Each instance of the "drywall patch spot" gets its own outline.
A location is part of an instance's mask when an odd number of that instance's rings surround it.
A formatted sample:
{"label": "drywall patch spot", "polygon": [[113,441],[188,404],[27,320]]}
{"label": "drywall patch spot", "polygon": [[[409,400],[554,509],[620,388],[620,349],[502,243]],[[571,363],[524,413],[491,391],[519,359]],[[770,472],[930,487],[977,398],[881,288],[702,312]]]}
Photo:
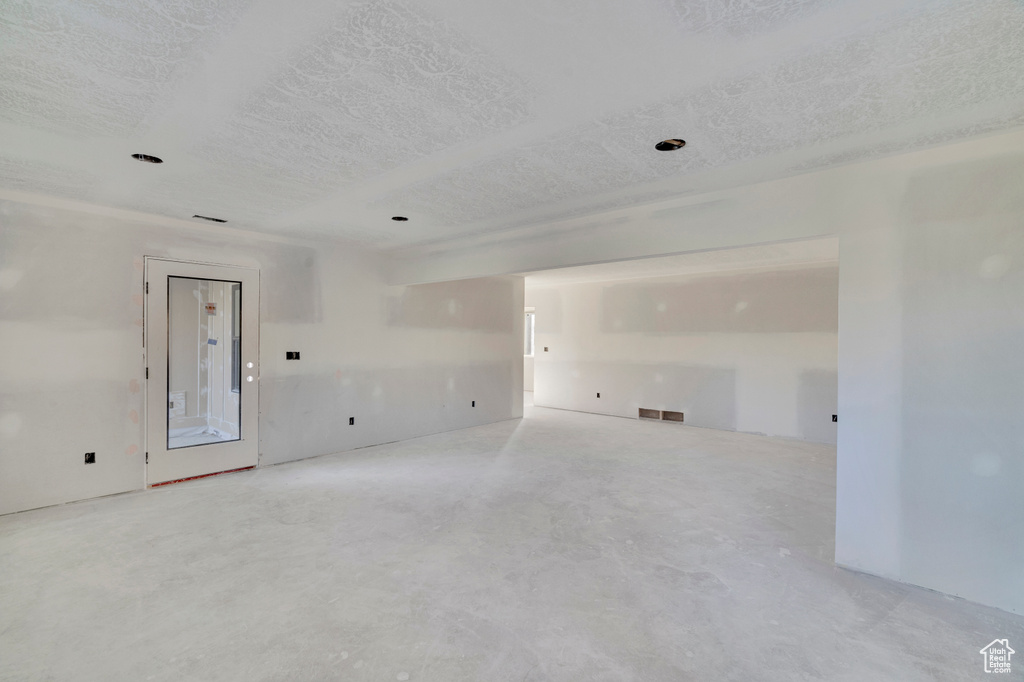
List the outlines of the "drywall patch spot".
{"label": "drywall patch spot", "polygon": [[125,454],[129,456],[135,455],[139,450],[137,445],[132,444],[125,449]]}
{"label": "drywall patch spot", "polygon": [[131,410],[128,415],[130,420],[135,424],[139,424],[139,415],[137,410]]}
{"label": "drywall patch spot", "polygon": [[971,465],[971,471],[975,476],[984,477],[992,477],[997,475],[1001,469],[1001,459],[998,454],[990,453],[980,453],[973,457]]}
{"label": "drywall patch spot", "polygon": [[9,412],[0,417],[0,435],[7,438],[13,438],[20,432],[22,425],[22,418],[19,413]]}
{"label": "drywall patch spot", "polygon": [[665,312],[667,309],[667,304],[663,302],[659,302],[656,307],[657,311],[660,312]]}
{"label": "drywall patch spot", "polygon": [[133,322],[134,325],[141,328],[144,324],[144,320],[141,318],[136,318]]}
{"label": "drywall patch spot", "polygon": [[742,312],[748,308],[749,304],[747,301],[738,301],[735,307],[735,312],[738,313]]}
{"label": "drywall patch spot", "polygon": [[981,264],[979,271],[979,275],[984,279],[997,279],[1003,276],[1009,271],[1011,263],[1009,257],[1003,254],[995,254],[985,259]]}
{"label": "drywall patch spot", "polygon": [[341,380],[343,376],[343,372],[341,370],[337,370],[334,375],[337,380]]}
{"label": "drywall patch spot", "polygon": [[10,291],[17,285],[24,275],[24,271],[13,269],[2,269],[0,272],[0,290],[5,291]]}
{"label": "drywall patch spot", "polygon": [[129,383],[129,392],[133,394],[139,393],[140,389],[140,385],[138,379],[132,379]]}
{"label": "drywall patch spot", "polygon": [[655,383],[663,383],[664,381],[664,377],[661,373],[657,373],[654,375],[654,379]]}
{"label": "drywall patch spot", "polygon": [[139,306],[143,305],[143,294],[135,294],[131,296],[132,303]]}

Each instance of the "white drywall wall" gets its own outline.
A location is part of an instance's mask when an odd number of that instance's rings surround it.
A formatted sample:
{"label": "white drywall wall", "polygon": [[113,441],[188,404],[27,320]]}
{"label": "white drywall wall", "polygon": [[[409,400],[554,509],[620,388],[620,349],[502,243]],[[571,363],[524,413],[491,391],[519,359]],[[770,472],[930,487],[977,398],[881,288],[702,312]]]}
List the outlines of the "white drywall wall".
{"label": "white drywall wall", "polygon": [[835,443],[836,429],[830,418],[836,410],[837,314],[838,267],[834,265],[809,268],[776,268],[730,274],[575,284],[539,289],[528,286],[526,302],[538,312],[534,399],[536,405],[636,418],[639,407],[683,412],[689,425],[735,430]]}
{"label": "white drywall wall", "polygon": [[[263,465],[522,416],[523,278],[506,277],[424,286],[385,286],[379,278],[377,259],[364,251],[323,244],[305,245],[255,238],[236,232],[183,228],[124,212],[40,205],[26,201],[0,200],[0,502],[0,514],[141,488],[144,484],[143,375],[143,256],[245,265],[261,269],[260,453]],[[96,452],[97,464],[83,465],[83,452]],[[286,350],[301,351],[301,361],[284,361]]]}
{"label": "white drywall wall", "polygon": [[840,236],[837,525],[836,558],[842,565],[935,589],[1024,614],[1024,416],[1024,130],[745,187],[590,216],[586,218],[481,237],[476,243],[406,251],[390,263],[391,281],[423,281],[495,274],[830,235]]}
{"label": "white drywall wall", "polygon": [[524,391],[534,391],[535,361],[535,356],[524,356]]}

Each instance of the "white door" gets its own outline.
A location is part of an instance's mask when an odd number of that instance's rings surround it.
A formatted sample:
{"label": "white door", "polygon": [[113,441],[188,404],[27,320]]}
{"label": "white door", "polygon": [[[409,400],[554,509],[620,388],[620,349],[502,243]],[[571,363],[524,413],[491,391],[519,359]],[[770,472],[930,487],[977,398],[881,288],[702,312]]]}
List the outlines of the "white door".
{"label": "white door", "polygon": [[147,382],[146,405],[147,484],[151,485],[250,467],[258,465],[258,351],[259,271],[247,268],[146,258],[146,299],[145,348]]}

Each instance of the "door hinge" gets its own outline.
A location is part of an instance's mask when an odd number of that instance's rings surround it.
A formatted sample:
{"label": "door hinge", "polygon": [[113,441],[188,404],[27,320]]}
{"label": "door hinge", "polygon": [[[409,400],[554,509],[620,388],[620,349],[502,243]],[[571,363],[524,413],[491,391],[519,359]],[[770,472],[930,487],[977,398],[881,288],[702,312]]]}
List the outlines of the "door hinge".
{"label": "door hinge", "polygon": [[148,368],[149,367],[145,368],[145,379],[148,380],[149,378],[149,372]]}
{"label": "door hinge", "polygon": [[147,282],[145,282],[145,294],[148,294],[149,292],[149,283]]}
{"label": "door hinge", "polygon": [[148,452],[146,452],[145,455],[145,463],[149,464],[148,463]]}

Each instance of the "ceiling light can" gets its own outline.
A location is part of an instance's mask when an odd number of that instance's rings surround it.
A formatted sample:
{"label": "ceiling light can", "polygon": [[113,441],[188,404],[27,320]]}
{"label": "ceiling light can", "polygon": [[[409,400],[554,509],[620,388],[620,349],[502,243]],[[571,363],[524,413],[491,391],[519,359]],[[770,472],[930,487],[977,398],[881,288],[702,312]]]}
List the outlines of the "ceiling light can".
{"label": "ceiling light can", "polygon": [[674,138],[661,141],[655,145],[655,149],[659,151],[672,151],[677,150],[685,146],[686,144],[685,140]]}

